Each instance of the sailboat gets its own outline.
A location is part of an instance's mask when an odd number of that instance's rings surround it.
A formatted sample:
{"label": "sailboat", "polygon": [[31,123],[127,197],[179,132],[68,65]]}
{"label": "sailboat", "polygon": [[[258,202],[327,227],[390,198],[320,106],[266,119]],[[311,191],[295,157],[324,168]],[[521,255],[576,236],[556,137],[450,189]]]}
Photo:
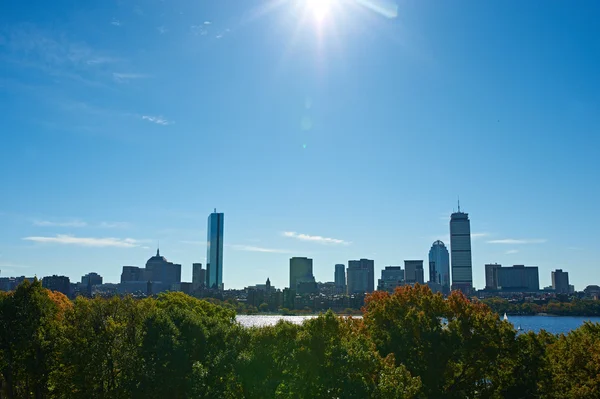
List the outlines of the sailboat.
{"label": "sailboat", "polygon": [[504,321],[508,321],[508,318],[506,313],[504,313],[503,321],[504,319]]}
{"label": "sailboat", "polygon": [[522,331],[523,330],[520,324],[517,329],[517,331]]}

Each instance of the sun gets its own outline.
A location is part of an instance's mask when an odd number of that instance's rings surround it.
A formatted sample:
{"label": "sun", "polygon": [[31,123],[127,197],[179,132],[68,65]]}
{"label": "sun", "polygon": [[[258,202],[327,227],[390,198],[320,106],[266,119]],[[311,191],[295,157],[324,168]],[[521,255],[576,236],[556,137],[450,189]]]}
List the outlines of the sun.
{"label": "sun", "polygon": [[321,22],[325,20],[331,11],[333,0],[305,0],[305,5],[312,13],[317,21]]}

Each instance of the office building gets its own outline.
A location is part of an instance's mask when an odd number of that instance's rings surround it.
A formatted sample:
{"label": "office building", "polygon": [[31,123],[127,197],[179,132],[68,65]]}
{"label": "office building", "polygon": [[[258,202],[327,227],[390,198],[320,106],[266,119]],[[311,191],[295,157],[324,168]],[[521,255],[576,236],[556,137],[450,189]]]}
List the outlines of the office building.
{"label": "office building", "polygon": [[26,280],[30,283],[33,283],[35,277],[29,277],[21,276],[19,277],[0,277],[0,291],[11,291],[15,290],[18,286]]}
{"label": "office building", "polygon": [[438,240],[433,243],[433,244],[429,252],[429,282],[434,284],[430,285],[436,288],[437,292],[438,284],[441,288],[441,292],[446,294],[450,292],[450,258],[449,253],[445,245],[442,241]]}
{"label": "office building", "polygon": [[158,248],[156,255],[148,259],[145,268],[134,266],[123,266],[121,277],[121,283],[119,288],[121,293],[139,293],[156,294],[164,291],[171,290],[173,286],[178,286],[181,282],[181,265],[170,262],[164,257],[162,257]]}
{"label": "office building", "polygon": [[50,290],[60,292],[67,296],[71,295],[70,294],[70,281],[69,277],[63,276],[51,275],[53,276],[49,276],[43,277],[42,282],[42,286]]}
{"label": "office building", "polygon": [[345,293],[346,291],[346,284],[345,265],[343,264],[336,264],[335,267],[334,281],[335,285],[336,292],[341,293]]}
{"label": "office building", "polygon": [[377,289],[381,291],[386,291],[392,294],[397,287],[405,284],[405,271],[399,266],[386,266],[381,272],[381,277],[378,281]]}
{"label": "office building", "polygon": [[315,282],[313,271],[313,260],[309,258],[303,257],[294,257],[290,259],[290,272],[289,276],[290,282],[290,289],[296,291],[298,288],[298,284],[302,282],[305,283],[310,283]]}
{"label": "office building", "polygon": [[423,260],[405,260],[405,283],[411,285],[415,285],[413,284],[417,283],[421,285],[424,285],[424,277]]}
{"label": "office building", "polygon": [[[506,292],[539,292],[539,276],[538,267],[534,266],[515,265],[511,267],[499,267],[492,269],[496,271],[497,279],[497,289]],[[487,281],[487,274],[486,276],[486,283]]]}
{"label": "office building", "polygon": [[224,213],[217,213],[216,208],[213,213],[209,215],[208,220],[207,255],[207,270],[206,275],[207,287],[213,289],[218,289],[223,290],[223,243]]}
{"label": "office building", "polygon": [[460,290],[466,294],[470,294],[473,288],[472,279],[472,257],[471,252],[470,221],[467,213],[461,212],[459,203],[458,212],[452,213],[450,223],[450,242],[451,252],[452,284],[452,289]]}
{"label": "office building", "polygon": [[364,259],[349,261],[346,275],[347,283],[347,294],[357,293],[374,292],[374,260]]}
{"label": "office building", "polygon": [[206,286],[206,270],[202,268],[202,263],[192,263],[192,290],[196,290]]}
{"label": "office building", "polygon": [[146,271],[150,278],[149,280],[155,283],[159,283],[164,284],[170,287],[173,284],[177,284],[181,283],[181,265],[170,262],[164,257],[160,255],[158,248],[157,250],[157,254],[149,259],[146,263]]}
{"label": "office building", "polygon": [[81,280],[81,284],[86,287],[89,286],[103,285],[103,280],[102,276],[94,272],[92,272],[82,276]]}
{"label": "office building", "polygon": [[552,287],[556,293],[560,293],[569,294],[569,281],[568,272],[564,272],[561,268],[551,272],[552,283]]}
{"label": "office building", "polygon": [[485,264],[485,275],[486,283],[485,290],[498,290],[498,279],[497,270],[502,267],[500,264],[495,263],[493,264]]}

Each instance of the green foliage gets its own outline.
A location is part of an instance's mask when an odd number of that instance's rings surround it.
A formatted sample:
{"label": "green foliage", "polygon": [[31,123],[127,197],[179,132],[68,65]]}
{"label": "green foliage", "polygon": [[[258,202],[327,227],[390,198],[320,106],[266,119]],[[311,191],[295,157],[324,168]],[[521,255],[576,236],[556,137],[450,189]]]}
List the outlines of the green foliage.
{"label": "green foliage", "polygon": [[[340,318],[330,311],[300,325],[281,321],[276,326],[244,328],[235,321],[236,304],[201,300],[179,293],[168,293],[142,300],[130,298],[94,299],[79,298],[72,302],[61,294],[46,290],[36,281],[23,283],[15,292],[0,295],[0,379],[3,389],[1,397],[18,398],[407,398],[600,398],[600,325],[588,323],[567,335],[554,336],[545,332],[517,334],[509,323],[504,322],[487,306],[454,292],[447,300],[422,286],[401,288],[391,295],[379,292],[370,295],[364,310],[364,319]],[[573,303],[565,300],[552,306]]]}

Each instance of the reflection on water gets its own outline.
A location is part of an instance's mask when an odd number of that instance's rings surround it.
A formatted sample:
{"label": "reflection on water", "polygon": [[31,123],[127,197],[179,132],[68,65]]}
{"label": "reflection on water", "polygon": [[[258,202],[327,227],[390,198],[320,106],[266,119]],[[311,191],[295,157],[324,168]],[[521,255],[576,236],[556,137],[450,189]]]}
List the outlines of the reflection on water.
{"label": "reflection on water", "polygon": [[[537,332],[543,329],[553,334],[566,333],[581,326],[587,320],[600,323],[600,317],[564,317],[542,316],[509,316],[508,321],[512,323],[516,328],[521,327],[522,331],[533,331]],[[239,323],[246,327],[254,327],[274,325],[280,320],[284,320],[296,324],[300,324],[306,320],[317,316],[293,316],[271,315],[238,315],[236,318]]]}

